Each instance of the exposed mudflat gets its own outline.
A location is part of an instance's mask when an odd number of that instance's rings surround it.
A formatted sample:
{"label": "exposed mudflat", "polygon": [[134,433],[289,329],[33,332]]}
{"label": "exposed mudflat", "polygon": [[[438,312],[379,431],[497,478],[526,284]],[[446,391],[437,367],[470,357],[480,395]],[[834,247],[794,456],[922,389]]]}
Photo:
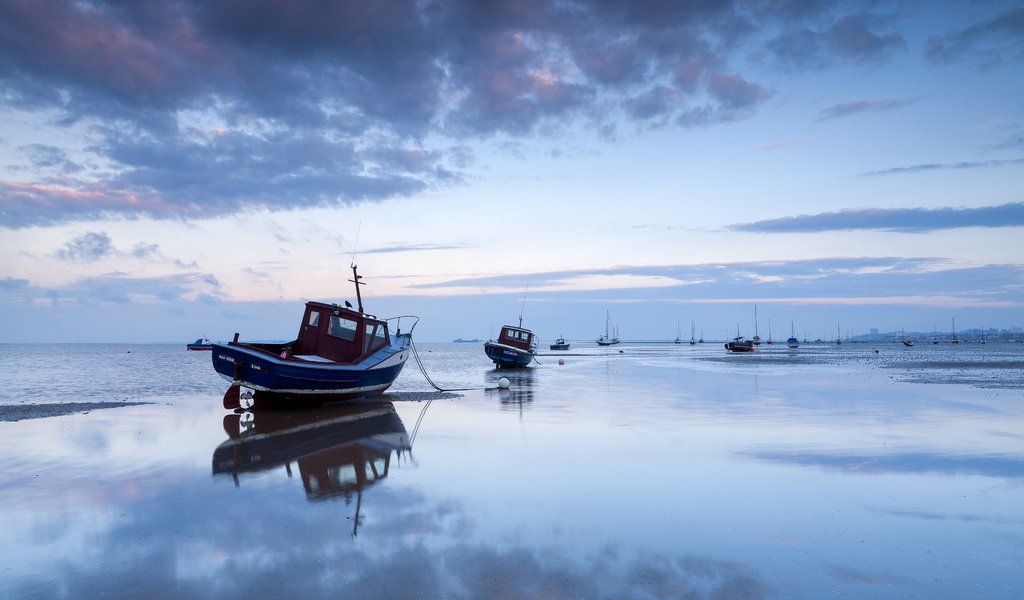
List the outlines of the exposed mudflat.
{"label": "exposed mudflat", "polygon": [[73,403],[30,404],[20,405],[0,405],[0,421],[18,421],[68,415],[78,413],[88,413],[94,410],[106,409],[146,404],[152,404],[148,402],[79,402]]}

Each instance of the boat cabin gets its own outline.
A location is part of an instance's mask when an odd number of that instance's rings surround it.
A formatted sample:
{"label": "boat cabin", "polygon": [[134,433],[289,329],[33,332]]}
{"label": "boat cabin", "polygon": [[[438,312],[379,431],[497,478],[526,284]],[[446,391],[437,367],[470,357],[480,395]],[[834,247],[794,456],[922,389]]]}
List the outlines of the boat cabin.
{"label": "boat cabin", "polygon": [[529,330],[518,327],[506,325],[502,327],[499,337],[497,341],[498,343],[529,352],[533,350],[534,346],[534,334]]}
{"label": "boat cabin", "polygon": [[307,304],[297,337],[288,356],[308,361],[325,362],[354,363],[389,345],[390,340],[387,322],[339,305],[311,301]]}

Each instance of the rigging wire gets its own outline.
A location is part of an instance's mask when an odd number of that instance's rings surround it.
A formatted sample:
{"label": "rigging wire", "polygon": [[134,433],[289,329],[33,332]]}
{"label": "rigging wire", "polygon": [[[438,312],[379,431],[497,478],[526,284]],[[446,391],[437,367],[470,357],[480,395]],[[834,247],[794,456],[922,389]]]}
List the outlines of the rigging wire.
{"label": "rigging wire", "polygon": [[412,349],[412,353],[421,372],[429,385],[439,392],[445,392],[466,391],[479,390],[498,389],[497,387],[491,388],[484,387],[482,388],[471,387],[457,388],[443,388],[439,386],[431,379],[424,366],[415,344],[410,335],[410,348]]}

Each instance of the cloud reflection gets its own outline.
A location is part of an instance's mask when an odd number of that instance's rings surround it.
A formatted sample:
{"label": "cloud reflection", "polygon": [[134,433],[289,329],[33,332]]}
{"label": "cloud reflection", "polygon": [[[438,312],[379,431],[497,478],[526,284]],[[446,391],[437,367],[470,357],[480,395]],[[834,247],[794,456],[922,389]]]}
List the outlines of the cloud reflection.
{"label": "cloud reflection", "polygon": [[898,473],[937,473],[947,475],[971,475],[1012,479],[1024,477],[1024,458],[1017,456],[993,455],[975,455],[917,452],[910,452],[881,455],[801,452],[797,451],[760,451],[745,454],[750,457],[758,460],[814,467],[841,472],[865,474]]}

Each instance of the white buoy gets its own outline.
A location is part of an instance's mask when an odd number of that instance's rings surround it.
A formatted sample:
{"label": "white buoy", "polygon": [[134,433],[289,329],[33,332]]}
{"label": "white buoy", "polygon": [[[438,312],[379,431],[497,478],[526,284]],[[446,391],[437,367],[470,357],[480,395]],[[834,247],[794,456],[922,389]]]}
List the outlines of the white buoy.
{"label": "white buoy", "polygon": [[510,383],[509,379],[505,377],[501,377],[498,381],[498,387],[501,389],[508,389],[510,384]]}

